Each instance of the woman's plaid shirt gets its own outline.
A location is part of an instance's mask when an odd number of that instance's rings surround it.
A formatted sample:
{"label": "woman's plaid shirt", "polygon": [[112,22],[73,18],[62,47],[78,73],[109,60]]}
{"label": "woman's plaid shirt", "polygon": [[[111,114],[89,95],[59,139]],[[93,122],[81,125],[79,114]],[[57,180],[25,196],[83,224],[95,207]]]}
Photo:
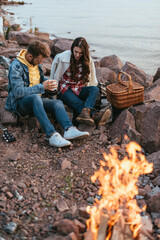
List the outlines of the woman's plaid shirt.
{"label": "woman's plaid shirt", "polygon": [[67,91],[69,87],[70,87],[73,92],[77,95],[79,95],[81,90],[85,85],[82,79],[82,64],[77,64],[76,69],[76,75],[77,81],[73,81],[71,78],[71,75],[70,66],[63,75],[61,80],[59,82],[59,91],[63,94],[64,94],[66,90]]}

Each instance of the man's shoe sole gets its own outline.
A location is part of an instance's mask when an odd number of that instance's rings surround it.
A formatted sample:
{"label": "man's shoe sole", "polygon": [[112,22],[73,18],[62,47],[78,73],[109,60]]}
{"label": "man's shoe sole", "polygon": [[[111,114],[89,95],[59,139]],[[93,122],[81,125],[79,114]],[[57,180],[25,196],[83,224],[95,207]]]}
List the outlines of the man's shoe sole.
{"label": "man's shoe sole", "polygon": [[64,138],[67,140],[77,140],[84,139],[90,136],[88,135],[90,134],[88,134],[79,136],[72,138],[74,137],[70,138]]}
{"label": "man's shoe sole", "polygon": [[57,145],[57,146],[53,144],[54,145],[48,144],[52,147],[57,147],[61,148],[62,147],[66,147],[71,146],[71,142],[70,144],[68,143],[69,144]]}

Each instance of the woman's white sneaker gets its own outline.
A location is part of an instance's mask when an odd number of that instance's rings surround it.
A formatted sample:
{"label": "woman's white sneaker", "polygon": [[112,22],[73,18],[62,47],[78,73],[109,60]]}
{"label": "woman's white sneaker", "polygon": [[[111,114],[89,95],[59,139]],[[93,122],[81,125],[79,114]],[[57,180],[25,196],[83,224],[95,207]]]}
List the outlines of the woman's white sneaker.
{"label": "woman's white sneaker", "polygon": [[56,133],[55,133],[49,138],[49,142],[50,146],[61,147],[70,146],[71,144],[71,142],[62,137],[57,131]]}
{"label": "woman's white sneaker", "polygon": [[79,131],[76,127],[72,126],[74,127],[70,127],[67,131],[64,132],[64,138],[69,140],[78,139],[83,139],[89,136],[89,133],[87,132],[83,132]]}

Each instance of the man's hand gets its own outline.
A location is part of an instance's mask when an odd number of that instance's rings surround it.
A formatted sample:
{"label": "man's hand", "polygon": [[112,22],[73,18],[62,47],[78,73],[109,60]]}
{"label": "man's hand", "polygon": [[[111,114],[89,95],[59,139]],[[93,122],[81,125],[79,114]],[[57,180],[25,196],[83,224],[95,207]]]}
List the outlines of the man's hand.
{"label": "man's hand", "polygon": [[57,81],[55,80],[47,80],[43,82],[43,85],[45,90],[56,91],[58,86]]}

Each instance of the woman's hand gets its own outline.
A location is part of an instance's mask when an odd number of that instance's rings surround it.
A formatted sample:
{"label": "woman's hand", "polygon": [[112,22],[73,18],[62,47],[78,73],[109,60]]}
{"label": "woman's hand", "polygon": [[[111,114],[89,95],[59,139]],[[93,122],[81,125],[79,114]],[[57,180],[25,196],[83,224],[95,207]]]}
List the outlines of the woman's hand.
{"label": "woman's hand", "polygon": [[43,82],[43,85],[45,90],[56,91],[58,87],[57,80],[47,80]]}

